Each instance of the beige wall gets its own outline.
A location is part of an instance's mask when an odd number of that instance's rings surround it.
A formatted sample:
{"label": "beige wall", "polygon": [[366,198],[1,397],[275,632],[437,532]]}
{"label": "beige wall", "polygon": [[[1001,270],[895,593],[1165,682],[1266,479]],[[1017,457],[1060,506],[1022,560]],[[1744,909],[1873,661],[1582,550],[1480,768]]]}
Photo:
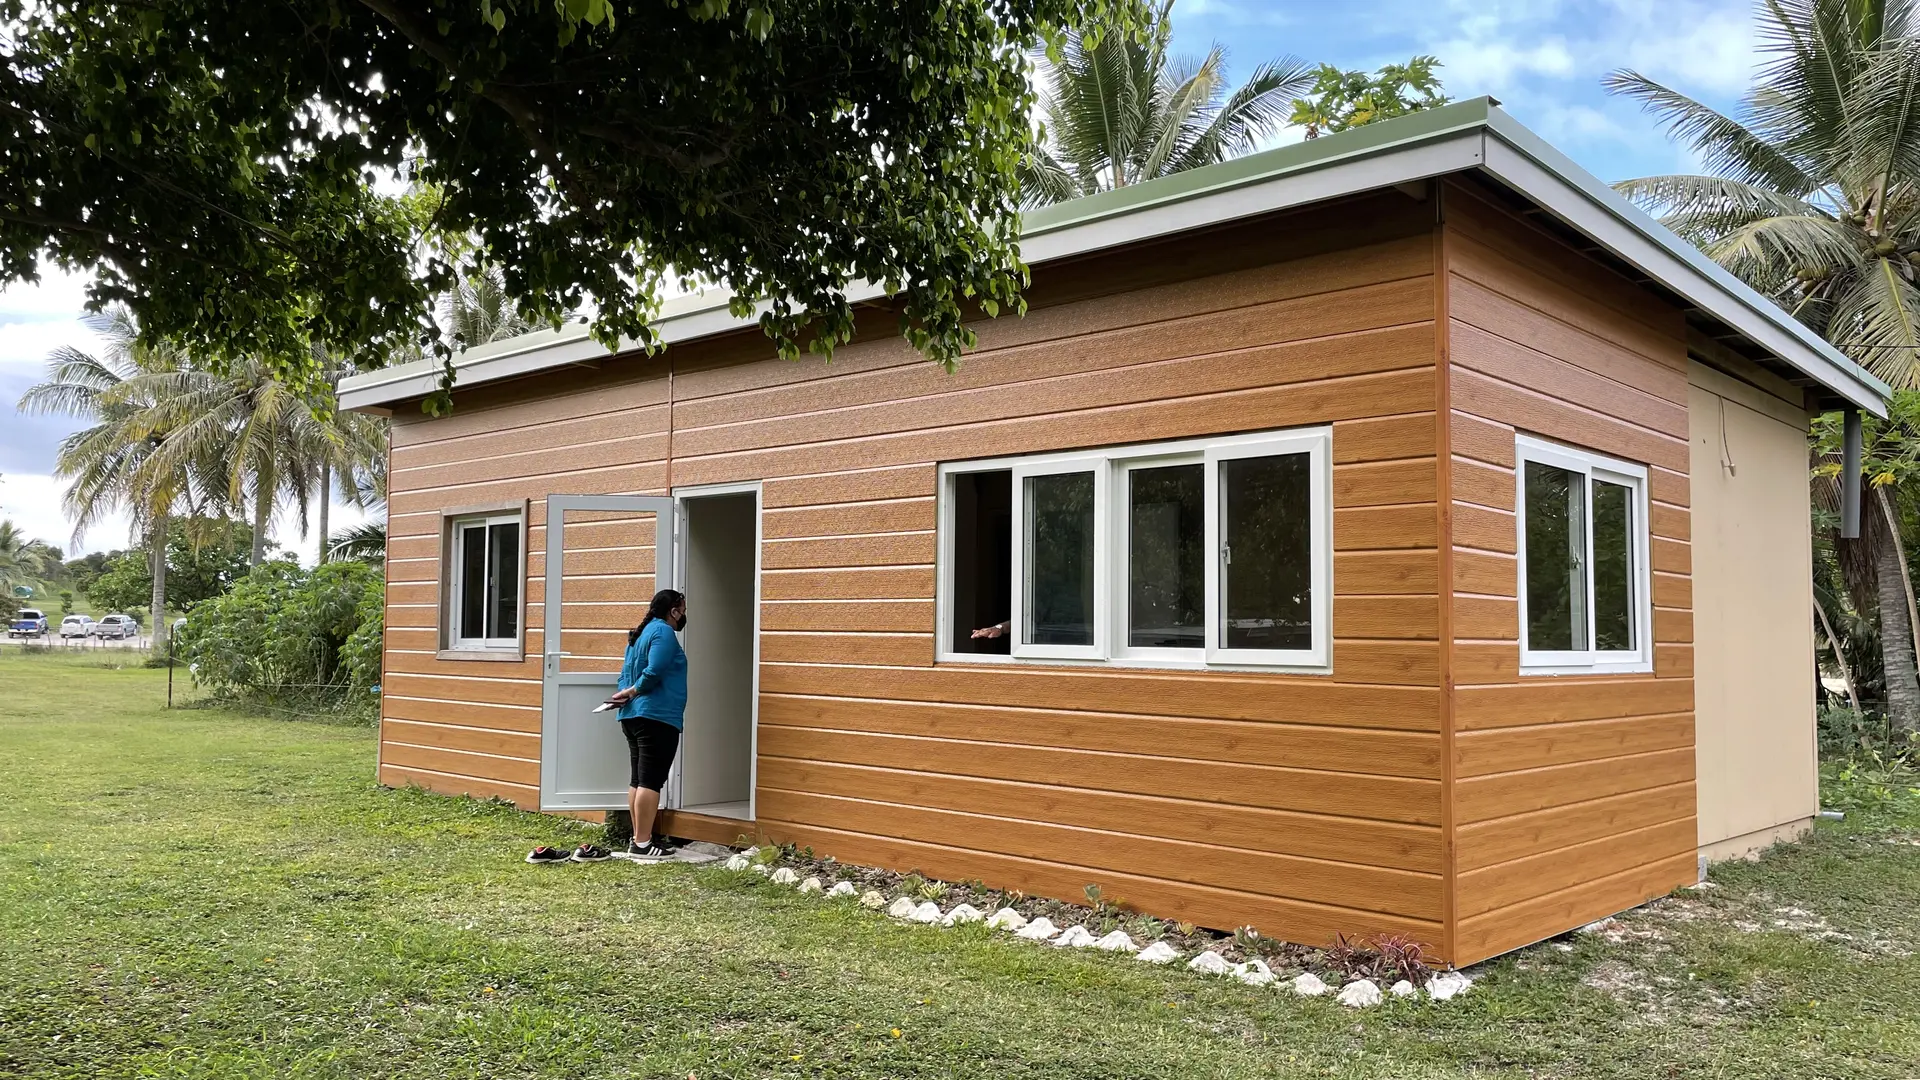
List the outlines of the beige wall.
{"label": "beige wall", "polygon": [[1796,834],[1817,811],[1810,537],[1805,413],[1783,395],[1794,391],[1783,383],[1766,391],[1694,361],[1690,366],[1690,401],[1698,818],[1700,853],[1714,859],[1742,856]]}

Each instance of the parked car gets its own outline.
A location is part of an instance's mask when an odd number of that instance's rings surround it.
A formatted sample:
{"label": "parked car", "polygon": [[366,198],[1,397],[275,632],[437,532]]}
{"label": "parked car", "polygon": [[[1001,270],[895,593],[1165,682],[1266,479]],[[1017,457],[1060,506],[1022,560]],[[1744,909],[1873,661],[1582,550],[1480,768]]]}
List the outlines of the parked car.
{"label": "parked car", "polygon": [[8,627],[8,637],[13,638],[46,637],[50,631],[49,622],[44,613],[38,609],[22,608]]}
{"label": "parked car", "polygon": [[111,614],[104,617],[94,625],[93,632],[95,637],[117,639],[137,637],[140,631],[138,623],[132,616],[121,614]]}
{"label": "parked car", "polygon": [[75,637],[85,638],[92,635],[95,622],[90,615],[67,615],[61,622],[59,629],[59,637],[63,639]]}

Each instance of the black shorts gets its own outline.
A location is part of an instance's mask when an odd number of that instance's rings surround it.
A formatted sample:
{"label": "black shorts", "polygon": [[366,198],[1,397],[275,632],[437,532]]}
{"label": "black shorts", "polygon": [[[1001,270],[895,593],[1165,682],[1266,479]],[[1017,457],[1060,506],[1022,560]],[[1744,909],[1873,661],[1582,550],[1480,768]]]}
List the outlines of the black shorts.
{"label": "black shorts", "polygon": [[631,718],[620,721],[630,749],[631,776],[630,786],[659,792],[665,784],[678,747],[681,731],[663,722],[646,718]]}

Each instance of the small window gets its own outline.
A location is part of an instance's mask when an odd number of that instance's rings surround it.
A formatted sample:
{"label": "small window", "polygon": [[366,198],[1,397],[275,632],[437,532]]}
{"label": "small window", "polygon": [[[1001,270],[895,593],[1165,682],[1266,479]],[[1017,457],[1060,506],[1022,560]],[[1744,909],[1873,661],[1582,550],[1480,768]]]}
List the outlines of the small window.
{"label": "small window", "polygon": [[1229,437],[945,466],[939,568],[943,617],[940,654],[953,660],[1006,652],[1015,660],[1116,662],[1154,666],[1276,666],[1326,670],[1329,650],[1331,515],[1327,430]]}
{"label": "small window", "polygon": [[1646,471],[1641,467],[1521,436],[1516,443],[1519,487],[1519,582],[1523,671],[1540,674],[1647,669],[1650,665],[1650,579],[1647,572]]}
{"label": "small window", "polygon": [[516,650],[520,648],[522,587],[522,516],[517,514],[454,519],[450,524],[448,570],[449,592],[449,648],[461,650]]}

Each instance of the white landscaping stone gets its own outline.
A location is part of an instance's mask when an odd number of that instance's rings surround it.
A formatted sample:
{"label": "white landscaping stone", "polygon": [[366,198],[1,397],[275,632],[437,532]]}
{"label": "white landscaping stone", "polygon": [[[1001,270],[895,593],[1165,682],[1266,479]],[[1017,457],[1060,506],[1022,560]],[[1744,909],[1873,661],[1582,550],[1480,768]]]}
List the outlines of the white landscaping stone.
{"label": "white landscaping stone", "polygon": [[1427,985],[1427,992],[1436,1001],[1447,1001],[1469,989],[1472,983],[1468,977],[1458,972],[1446,972],[1434,977]]}
{"label": "white landscaping stone", "polygon": [[1097,939],[1082,926],[1073,926],[1064,931],[1060,936],[1050,943],[1057,947],[1088,947],[1097,943]]}
{"label": "white landscaping stone", "polygon": [[887,914],[896,918],[906,918],[911,916],[917,907],[910,898],[903,896],[894,900],[892,904],[887,909]]}
{"label": "white landscaping stone", "polygon": [[1247,962],[1235,965],[1232,970],[1233,976],[1243,982],[1255,986],[1264,986],[1273,982],[1275,977],[1270,968],[1261,960],[1257,958]]}
{"label": "white landscaping stone", "polygon": [[730,871],[746,871],[751,865],[751,860],[743,854],[735,854],[727,859],[723,864],[724,868]]}
{"label": "white landscaping stone", "polygon": [[1047,917],[1041,917],[1028,923],[1021,929],[1017,931],[1015,936],[1024,939],[1038,941],[1045,941],[1055,936],[1060,930]]}
{"label": "white landscaping stone", "polygon": [[752,871],[764,876],[769,876],[773,872],[771,868],[765,864],[760,864],[756,863],[751,867]]}
{"label": "white landscaping stone", "polygon": [[886,899],[884,895],[876,890],[868,890],[860,896],[859,903],[864,907],[871,909],[878,910],[886,905]]}
{"label": "white landscaping stone", "polygon": [[749,860],[755,859],[760,850],[759,846],[752,846],[739,853]]}
{"label": "white landscaping stone", "polygon": [[1191,970],[1205,974],[1219,975],[1232,973],[1235,968],[1217,953],[1212,951],[1205,951],[1188,962],[1187,966]]}
{"label": "white landscaping stone", "polygon": [[799,884],[798,891],[804,894],[813,893],[818,893],[824,891],[824,886],[818,877],[810,876]]}
{"label": "white landscaping stone", "polygon": [[785,885],[790,885],[798,882],[798,875],[792,868],[782,867],[772,872],[771,880],[774,884]]}
{"label": "white landscaping stone", "polygon": [[1296,977],[1291,984],[1292,991],[1297,995],[1306,996],[1320,996],[1326,994],[1331,988],[1315,974],[1309,972]]}
{"label": "white landscaping stone", "polygon": [[1614,926],[1617,921],[1612,917],[1608,917],[1583,925],[1575,932],[1589,934],[1601,932]]}
{"label": "white landscaping stone", "polygon": [[1166,942],[1160,941],[1148,945],[1137,954],[1136,958],[1142,961],[1154,964],[1164,964],[1179,958],[1179,952]]}
{"label": "white landscaping stone", "polygon": [[826,894],[830,897],[838,897],[855,896],[859,890],[850,882],[842,881],[835,884]]}
{"label": "white landscaping stone", "polygon": [[999,929],[1018,930],[1027,924],[1027,919],[1012,907],[1004,907],[992,915],[987,921],[987,925],[993,929]]}
{"label": "white landscaping stone", "polygon": [[940,924],[944,927],[950,927],[957,924],[979,922],[984,917],[982,912],[968,904],[962,903],[954,908],[942,919]]}
{"label": "white landscaping stone", "polygon": [[1095,947],[1107,951],[1115,951],[1131,953],[1138,951],[1138,947],[1124,931],[1117,929],[1095,941]]}
{"label": "white landscaping stone", "polygon": [[926,901],[914,908],[907,917],[912,922],[924,924],[934,924],[939,922],[942,916],[942,912],[937,904],[931,901]]}
{"label": "white landscaping stone", "polygon": [[1371,1007],[1380,1004],[1382,1000],[1382,994],[1379,988],[1374,982],[1367,980],[1357,980],[1343,987],[1336,999],[1342,1005],[1356,1008]]}
{"label": "white landscaping stone", "polygon": [[1418,992],[1417,988],[1408,980],[1403,979],[1394,983],[1387,992],[1396,998],[1407,998],[1416,996]]}

